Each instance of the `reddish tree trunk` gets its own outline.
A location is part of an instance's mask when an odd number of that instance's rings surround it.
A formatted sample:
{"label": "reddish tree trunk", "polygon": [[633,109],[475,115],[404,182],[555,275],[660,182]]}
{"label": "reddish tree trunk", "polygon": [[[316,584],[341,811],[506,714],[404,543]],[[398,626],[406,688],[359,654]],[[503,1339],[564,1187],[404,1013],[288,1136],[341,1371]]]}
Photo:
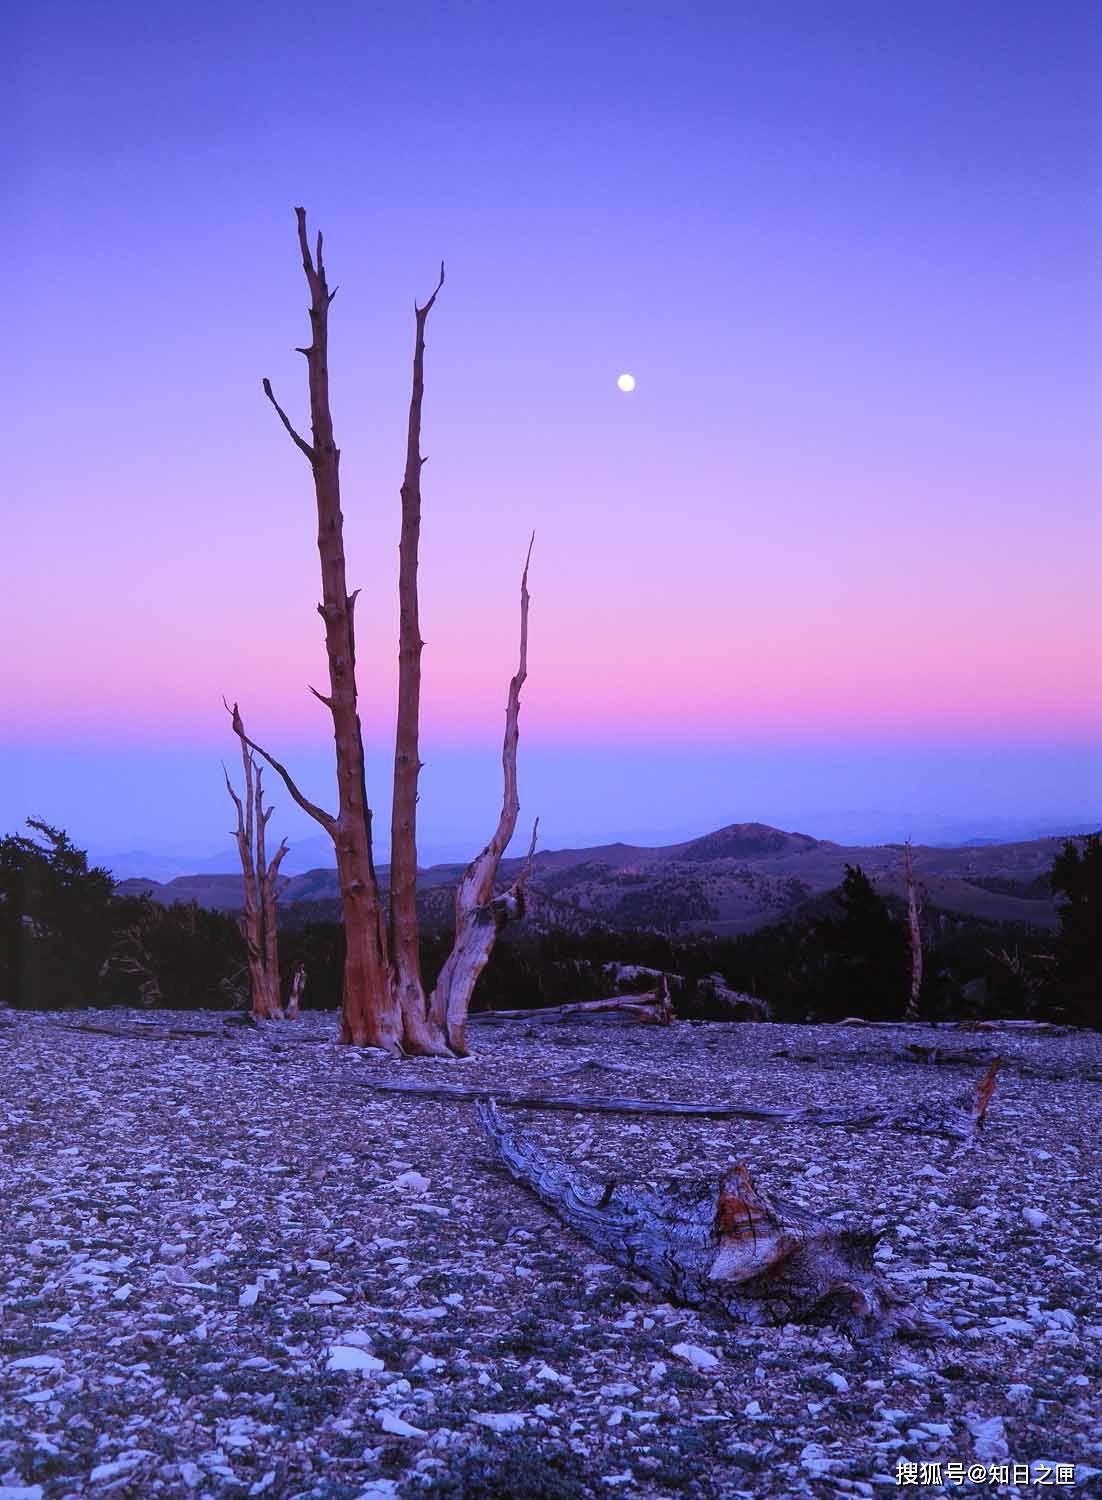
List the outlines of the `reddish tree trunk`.
{"label": "reddish tree trunk", "polygon": [[421,418],[424,390],[425,323],[445,278],[442,264],[438,285],[424,306],[415,307],[416,330],[405,469],[401,491],[401,518],[399,582],[399,667],[391,831],[390,896],[390,931],[394,990],[402,1016],[406,1051],[448,1053],[441,1031],[430,1021],[421,972],[416,896],[417,865],[416,816],[419,770],[419,724],[422,642],[419,617],[418,562],[421,515]]}
{"label": "reddish tree trunk", "polygon": [[527,562],[522,583],[520,668],[510,684],[504,752],[505,794],[502,814],[493,839],[468,869],[458,889],[456,945],[430,1003],[426,998],[420,968],[416,897],[416,810],[419,761],[421,650],[417,572],[421,516],[421,417],[424,389],[425,324],[445,275],[425,305],[415,308],[416,332],[402,504],[399,585],[399,687],[392,808],[389,931],[385,924],[372,853],[372,817],[366,794],[361,726],[357,706],[353,612],[355,595],[347,592],[337,449],[330,412],[327,363],[328,309],[335,294],[327,286],[320,233],[311,254],[303,209],[296,209],[299,243],[310,294],[311,344],[301,350],[308,362],[312,442],[307,442],[295,429],[265,380],[262,387],[291,437],[310,462],[315,487],[322,580],[322,604],[329,672],[329,694],[311,689],[332,714],[338,778],[338,811],[334,816],[305,798],[284,766],[253,741],[246,742],[279,773],[295,801],[330,833],[335,847],[346,939],[341,1040],[400,1052],[448,1054],[465,1052],[464,1024],[473,988],[502,922],[523,912],[522,889],[532,860],[509,892],[493,896],[498,867],[517,820],[516,759],[520,690],[526,674],[527,610]]}
{"label": "reddish tree trunk", "polygon": [[[265,380],[264,389],[295,442],[310,461],[315,489],[323,598],[318,608],[324,623],[329,676],[329,695],[316,694],[330,710],[333,724],[338,784],[338,813],[319,818],[334,839],[346,938],[341,1033],[342,1041],[397,1050],[401,1035],[401,1016],[390,982],[386,935],[372,855],[371,813],[366,794],[363,748],[355,678],[354,597],[347,589],[339,474],[340,454],[335,442],[329,396],[328,355],[328,310],[335,294],[327,285],[320,232],[312,256],[307,236],[304,209],[296,209],[300,249],[310,294],[311,343],[301,350],[307,361],[313,443],[306,443],[292,427]],[[320,810],[307,806],[315,817]]]}

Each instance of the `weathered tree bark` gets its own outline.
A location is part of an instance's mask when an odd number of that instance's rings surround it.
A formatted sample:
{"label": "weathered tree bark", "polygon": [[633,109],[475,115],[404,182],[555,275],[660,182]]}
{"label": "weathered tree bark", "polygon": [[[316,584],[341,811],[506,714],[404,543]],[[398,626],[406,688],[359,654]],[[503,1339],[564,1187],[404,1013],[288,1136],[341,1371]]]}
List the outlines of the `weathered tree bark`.
{"label": "weathered tree bark", "polygon": [[905,845],[905,874],[910,965],[910,983],[908,1000],[905,1012],[905,1020],[915,1020],[919,1018],[919,1006],[923,972],[923,955],[920,922],[920,909],[913,868],[913,851],[909,838]]}
{"label": "weathered tree bark", "polygon": [[232,727],[241,744],[244,779],[243,798],[238,796],[224,767],[226,786],[235,806],[237,817],[235,835],[243,873],[244,906],[241,927],[246,944],[253,1016],[259,1019],[281,1019],[283,1015],[280,993],[277,926],[278,871],[288,847],[284,839],[269,862],[266,851],[266,827],[274,809],[263,806],[262,768],[257,765],[249,746],[237,704],[232,709]]}
{"label": "weathered tree bark", "polygon": [[425,462],[420,447],[426,321],[444,281],[443,263],[437,286],[424,306],[415,306],[415,341],[405,467],[401,491],[401,526],[399,552],[399,668],[392,801],[389,916],[394,988],[403,1018],[405,1050],[416,1052],[446,1052],[438,1029],[431,1023],[421,972],[416,896],[417,864],[416,835],[417,788],[420,769],[419,740],[422,642],[419,613],[418,564],[421,517],[421,470]]}
{"label": "weathered tree bark", "polygon": [[294,442],[310,462],[315,490],[323,597],[318,609],[324,623],[329,676],[329,694],[314,693],[329,709],[333,723],[338,785],[338,812],[333,817],[304,798],[285,769],[258,746],[252,746],[279,772],[293,797],[332,836],[336,854],[346,940],[342,1006],[341,1040],[352,1043],[378,1045],[397,1052],[402,1034],[401,1012],[390,979],[387,938],[372,855],[371,810],[367,801],[361,724],[358,710],[355,668],[354,597],[347,589],[339,474],[340,454],[335,442],[329,395],[328,358],[328,310],[337,291],[328,289],[320,231],[312,254],[307,235],[305,209],[296,208],[298,237],[310,298],[311,343],[300,350],[307,360],[312,437],[310,444],[299,435],[276,400],[267,379],[262,387]]}
{"label": "weathered tree bark", "polygon": [[637,1272],[680,1303],[717,1306],[738,1323],[778,1325],[796,1321],[835,1325],[855,1339],[898,1333],[932,1337],[950,1332],[945,1324],[907,1305],[875,1268],[873,1257],[878,1235],[866,1227],[824,1221],[794,1205],[770,1198],[754,1185],[745,1165],[732,1166],[713,1184],[668,1183],[661,1188],[589,1181],[546,1153],[529,1138],[509,1130],[492,1102],[478,1105],[479,1118],[502,1163],[514,1179],[530,1189],[564,1221],[611,1258]]}
{"label": "weathered tree bark", "polygon": [[299,351],[307,358],[313,440],[309,443],[297,432],[265,380],[262,387],[292,439],[310,463],[314,481],[323,597],[318,607],[324,621],[329,672],[329,694],[312,691],[329,708],[333,721],[338,781],[338,812],[332,815],[305,798],[284,766],[251,739],[247,744],[279,773],[295,801],[331,835],[335,845],[346,939],[341,1040],[400,1053],[452,1055],[466,1051],[463,1027],[473,987],[502,922],[523,912],[523,887],[528,867],[510,890],[495,898],[493,888],[501,857],[517,823],[516,754],[520,688],[526,674],[527,562],[522,583],[521,666],[510,686],[505,745],[505,804],[495,837],[470,867],[458,888],[456,945],[431,1001],[426,998],[420,968],[416,900],[416,816],[422,647],[417,580],[423,458],[420,447],[426,321],[445,277],[442,264],[438,285],[424,306],[415,306],[416,333],[402,501],[399,582],[399,686],[392,807],[389,930],[384,915],[372,852],[372,815],[366,794],[362,732],[357,703],[353,611],[356,594],[347,592],[337,448],[330,409],[327,366],[328,310],[337,290],[328,290],[320,233],[311,252],[303,209],[297,208],[298,238],[310,294],[311,344]]}
{"label": "weathered tree bark", "polygon": [[522,573],[520,599],[520,636],[518,670],[509,683],[502,757],[504,783],[503,804],[498,825],[489,843],[466,870],[456,891],[456,929],[453,947],[441,971],[430,1001],[430,1013],[434,1026],[443,1034],[452,1053],[467,1056],[466,1024],[471,998],[478,978],[488,960],[499,930],[509,921],[524,917],[524,889],[531,872],[539,821],[535,821],[525,864],[511,887],[496,897],[493,892],[502,856],[514,834],[519,813],[517,778],[520,696],[527,674],[527,651],[529,594],[527,584],[533,536]]}

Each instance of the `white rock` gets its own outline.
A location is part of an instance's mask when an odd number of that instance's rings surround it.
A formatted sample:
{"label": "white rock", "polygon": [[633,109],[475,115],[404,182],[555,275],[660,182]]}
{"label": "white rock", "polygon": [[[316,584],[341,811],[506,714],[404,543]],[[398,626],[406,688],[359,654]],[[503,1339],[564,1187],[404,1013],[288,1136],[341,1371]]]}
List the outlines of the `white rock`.
{"label": "white rock", "polygon": [[116,1460],[107,1462],[94,1467],[89,1476],[90,1482],[95,1483],[117,1478],[127,1473],[132,1469],[144,1458],[150,1456],[145,1450],[134,1450],[123,1454]]}
{"label": "white rock", "polygon": [[965,1419],[974,1439],[973,1448],[976,1457],[983,1460],[996,1460],[1008,1457],[1009,1451],[1005,1433],[1004,1422],[1000,1416],[985,1419],[977,1418]]}
{"label": "white rock", "polygon": [[363,1329],[356,1329],[348,1332],[342,1332],[341,1346],[353,1346],[363,1349],[372,1350],[374,1341],[369,1333]]}
{"label": "white rock", "polygon": [[698,1370],[710,1370],[716,1368],[720,1362],[716,1355],[698,1346],[683,1342],[672,1346],[672,1354],[683,1360]]}
{"label": "white rock", "polygon": [[561,1385],[568,1385],[572,1382],[547,1364],[543,1364],[535,1373],[534,1380]]}
{"label": "white rock", "polygon": [[326,1306],[343,1303],[348,1299],[342,1294],[332,1290],[324,1290],[310,1294],[308,1298],[309,1305]]}
{"label": "white rock", "polygon": [[161,1260],[167,1262],[177,1260],[183,1257],[186,1252],[186,1243],[162,1242],[158,1252]]}
{"label": "white rock", "polygon": [[16,1485],[0,1485],[0,1500],[42,1500],[43,1494],[43,1486],[35,1484],[30,1486]]}
{"label": "white rock", "polygon": [[1025,1320],[1015,1317],[1000,1317],[992,1320],[990,1326],[991,1333],[997,1336],[1006,1337],[1018,1335],[1032,1335],[1035,1331],[1032,1325]]}
{"label": "white rock", "polygon": [[404,1437],[419,1437],[428,1435],[425,1431],[405,1421],[389,1410],[383,1410],[377,1414],[380,1427],[385,1432],[392,1435]]}
{"label": "white rock", "polygon": [[446,1362],[443,1360],[435,1358],[427,1354],[423,1354],[417,1362],[416,1368],[425,1373],[431,1373],[438,1369],[443,1368]]}
{"label": "white rock", "polygon": [[430,1307],[421,1307],[404,1309],[402,1314],[409,1322],[422,1324],[436,1321],[447,1316],[448,1309],[442,1305],[437,1305]]}
{"label": "white rock", "polygon": [[1029,1384],[1015,1383],[1009,1386],[1007,1392],[1007,1399],[1015,1404],[1024,1404],[1032,1394],[1032,1388]]}
{"label": "white rock", "polygon": [[1026,1207],[1023,1211],[1023,1217],[1028,1225],[1034,1229],[1038,1229],[1045,1225],[1048,1221],[1048,1216],[1041,1210],[1031,1207]]}
{"label": "white rock", "polygon": [[498,1433],[515,1432],[523,1429],[525,1424],[525,1417],[524,1413],[509,1412],[505,1413],[493,1412],[473,1413],[472,1419],[477,1424]]}
{"label": "white rock", "polygon": [[849,1382],[844,1376],[837,1372],[832,1371],[825,1376],[826,1382],[832,1386],[834,1390],[840,1393],[844,1393],[850,1390]]}
{"label": "white rock", "polygon": [[134,1284],[126,1283],[115,1290],[112,1294],[113,1300],[123,1303],[129,1299],[135,1289]]}
{"label": "white rock", "polygon": [[13,1370],[60,1371],[64,1368],[61,1358],[51,1355],[44,1354],[24,1357],[12,1362],[9,1368]]}
{"label": "white rock", "polygon": [[801,1465],[808,1470],[812,1478],[823,1476],[829,1474],[833,1468],[837,1466],[838,1460],[830,1457],[822,1444],[814,1442],[805,1445],[800,1454]]}
{"label": "white rock", "polygon": [[239,1296],[238,1303],[239,1307],[244,1308],[248,1308],[254,1306],[258,1299],[260,1288],[260,1282],[259,1281],[245,1287]]}
{"label": "white rock", "polygon": [[330,1349],[330,1354],[325,1367],[330,1371],[357,1371],[365,1374],[378,1373],[385,1368],[384,1362],[361,1348],[344,1345],[332,1345]]}
{"label": "white rock", "polygon": [[395,1179],[393,1185],[398,1191],[415,1195],[422,1194],[427,1191],[430,1185],[430,1179],[413,1169],[402,1173]]}
{"label": "white rock", "polygon": [[398,1493],[398,1481],[379,1479],[373,1481],[357,1496],[355,1500],[394,1500]]}

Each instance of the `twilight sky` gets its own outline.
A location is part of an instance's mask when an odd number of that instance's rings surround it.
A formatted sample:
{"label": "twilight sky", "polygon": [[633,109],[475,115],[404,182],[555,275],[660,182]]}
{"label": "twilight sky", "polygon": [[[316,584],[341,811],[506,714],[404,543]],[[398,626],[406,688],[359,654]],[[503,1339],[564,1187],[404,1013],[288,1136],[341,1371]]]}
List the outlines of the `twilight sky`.
{"label": "twilight sky", "polygon": [[[234,750],[220,696],[239,697],[252,733],[300,769],[308,792],[331,801],[328,719],[304,686],[325,681],[310,474],[259,392],[262,375],[305,427],[305,288],[294,242],[294,203],[325,231],[331,282],[334,413],[342,457],[350,583],[363,589],[358,611],[364,727],[373,747],[372,798],[386,824],[395,649],[398,503],[415,297],[430,291],[442,255],[449,279],[429,322],[422,565],[426,724],[421,828],[427,845],[485,838],[497,813],[504,692],[515,654],[519,568],[534,526],[530,674],[522,715],[521,817],[542,813],[547,843],[691,831],[752,817],[830,835],[851,813],[922,838],[938,819],[1102,820],[1102,659],[1099,654],[1102,36],[1093,2],[806,0],[723,4],[271,3],[42,0],[13,19],[15,134],[11,166],[5,410],[20,438],[5,447],[4,554],[0,559],[0,827],[43,814],[99,848],[223,847],[229,821],[218,761]],[[316,830],[279,796],[276,825],[296,839]]]}

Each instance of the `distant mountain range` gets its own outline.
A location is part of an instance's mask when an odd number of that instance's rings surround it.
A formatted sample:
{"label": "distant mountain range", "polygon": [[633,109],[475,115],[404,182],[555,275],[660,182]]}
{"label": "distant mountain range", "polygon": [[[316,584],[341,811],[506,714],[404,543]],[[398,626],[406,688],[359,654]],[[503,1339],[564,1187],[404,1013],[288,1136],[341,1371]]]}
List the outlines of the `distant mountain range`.
{"label": "distant mountain range", "polygon": [[[820,832],[811,842],[837,843],[856,848],[876,846],[910,837],[933,849],[952,849],[1024,842],[1083,834],[1097,829],[1102,823],[1071,820],[1057,824],[1043,824],[1035,819],[986,818],[972,821],[921,815],[841,812],[818,816],[814,821]],[[95,846],[89,847],[90,862],[109,869],[116,879],[145,878],[166,883],[179,876],[235,874],[239,866],[236,849],[229,845],[214,854],[135,849],[120,851]],[[293,842],[281,868],[290,877],[336,866],[331,841],[324,833]],[[668,827],[661,829],[603,834],[599,847],[627,845],[649,848],[673,848],[693,841],[691,828]],[[475,839],[455,839],[424,843],[419,850],[421,863],[427,868],[440,864],[465,864],[481,846]],[[557,840],[561,847],[584,848],[584,836],[560,829]]]}
{"label": "distant mountain range", "polygon": [[[539,924],[576,926],[596,921],[615,927],[646,927],[681,931],[704,930],[731,936],[775,921],[794,907],[841,884],[847,864],[859,864],[883,892],[902,893],[902,845],[844,845],[754,822],[731,825],[682,843],[649,847],[621,843],[537,853],[530,887]],[[1010,843],[976,842],[958,847],[914,846],[915,871],[933,905],[976,917],[1053,926],[1057,913],[1045,880],[1066,833]],[[202,906],[233,911],[243,905],[240,874],[200,871],[161,882],[154,878],[125,878],[116,885],[120,894],[145,894],[164,904],[194,901]],[[335,868],[318,867],[290,875],[281,899],[284,904],[308,902],[336,907],[339,895]],[[453,888],[464,868],[464,862],[442,862],[421,870],[418,883],[426,909],[445,922]],[[503,861],[502,883],[512,880],[521,861]]]}

